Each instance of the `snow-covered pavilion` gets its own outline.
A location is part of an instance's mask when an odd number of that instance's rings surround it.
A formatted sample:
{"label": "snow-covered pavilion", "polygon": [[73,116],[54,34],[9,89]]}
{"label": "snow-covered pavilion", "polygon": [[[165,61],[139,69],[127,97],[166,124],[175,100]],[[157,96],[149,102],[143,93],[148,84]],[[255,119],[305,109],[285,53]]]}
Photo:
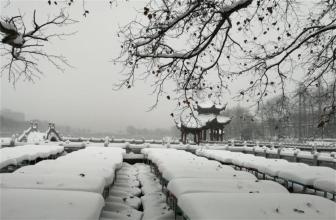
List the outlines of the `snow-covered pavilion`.
{"label": "snow-covered pavilion", "polygon": [[181,142],[186,143],[188,133],[194,135],[194,142],[198,144],[204,141],[223,141],[224,137],[224,127],[231,122],[231,117],[224,116],[221,114],[226,108],[226,104],[216,103],[210,100],[205,100],[207,101],[198,102],[197,106],[195,106],[195,112],[190,114],[181,114],[179,122],[175,123],[181,132]]}
{"label": "snow-covered pavilion", "polygon": [[21,134],[17,139],[17,141],[22,142],[35,143],[48,140],[49,141],[55,142],[62,141],[62,138],[57,130],[56,131],[55,124],[53,123],[49,123],[48,128],[46,132],[41,132],[38,130],[38,126],[37,122],[30,121],[30,127]]}

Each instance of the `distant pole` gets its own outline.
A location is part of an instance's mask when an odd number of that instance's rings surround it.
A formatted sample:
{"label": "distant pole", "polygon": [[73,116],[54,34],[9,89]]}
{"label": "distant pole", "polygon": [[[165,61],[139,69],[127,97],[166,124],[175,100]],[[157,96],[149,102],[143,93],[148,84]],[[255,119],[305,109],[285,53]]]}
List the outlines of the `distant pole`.
{"label": "distant pole", "polygon": [[299,96],[299,120],[298,127],[299,127],[298,131],[298,135],[299,141],[301,141],[302,135],[301,131],[302,123],[302,91],[300,87]]}
{"label": "distant pole", "polygon": [[[319,79],[318,82],[318,104],[319,118],[322,119],[322,96],[321,98],[322,90],[322,86],[321,79]],[[323,140],[323,127],[325,126],[322,126],[321,131],[321,137]]]}

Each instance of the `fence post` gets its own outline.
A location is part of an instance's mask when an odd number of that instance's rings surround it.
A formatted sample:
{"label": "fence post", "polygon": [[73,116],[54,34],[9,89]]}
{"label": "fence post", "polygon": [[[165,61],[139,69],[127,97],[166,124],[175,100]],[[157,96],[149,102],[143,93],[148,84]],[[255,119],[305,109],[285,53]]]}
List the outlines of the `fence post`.
{"label": "fence post", "polygon": [[281,155],[282,146],[279,146],[277,150],[277,156],[279,160],[281,157],[280,153]]}
{"label": "fence post", "polygon": [[297,158],[298,153],[298,149],[297,151],[296,147],[294,147],[294,162],[298,162],[298,156]]}

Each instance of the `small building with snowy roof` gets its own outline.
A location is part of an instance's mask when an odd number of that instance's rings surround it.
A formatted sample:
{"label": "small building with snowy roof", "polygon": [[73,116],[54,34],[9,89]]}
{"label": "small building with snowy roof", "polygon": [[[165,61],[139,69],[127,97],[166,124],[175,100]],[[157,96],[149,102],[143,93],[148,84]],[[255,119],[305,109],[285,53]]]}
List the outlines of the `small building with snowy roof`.
{"label": "small building with snowy roof", "polygon": [[21,134],[17,139],[17,141],[22,142],[33,143],[37,143],[47,141],[55,142],[62,141],[62,138],[59,133],[55,128],[55,124],[53,123],[49,123],[48,128],[46,132],[41,132],[38,130],[38,126],[37,122],[30,122],[30,127]]}
{"label": "small building with snowy roof", "polygon": [[194,137],[194,142],[198,144],[205,141],[223,141],[224,137],[224,127],[231,122],[231,118],[220,114],[225,110],[227,104],[218,104],[210,100],[207,100],[202,102],[197,102],[197,105],[193,108],[195,108],[195,112],[180,115],[180,120],[176,123],[178,128],[181,132],[181,142],[186,143],[188,134],[192,134]]}

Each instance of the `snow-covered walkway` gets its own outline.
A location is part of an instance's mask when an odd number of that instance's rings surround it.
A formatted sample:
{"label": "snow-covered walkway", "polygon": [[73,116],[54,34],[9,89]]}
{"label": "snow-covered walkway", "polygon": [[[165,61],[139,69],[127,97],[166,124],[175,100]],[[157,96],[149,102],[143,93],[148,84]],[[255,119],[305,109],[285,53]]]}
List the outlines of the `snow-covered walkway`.
{"label": "snow-covered walkway", "polygon": [[336,190],[336,170],[328,167],[316,166],[312,166],[302,163],[289,162],[283,159],[273,159],[236,152],[232,152],[223,150],[211,150],[203,149],[196,151],[196,154],[208,158],[213,159],[225,164],[230,164],[240,169],[247,170],[264,179],[269,178],[284,183],[288,188],[301,191],[305,193],[310,192],[322,191],[324,196],[335,200]]}
{"label": "snow-covered walkway", "polygon": [[151,172],[149,165],[141,164],[137,164],[131,165],[124,162],[122,168],[117,171],[116,179],[105,202],[105,206],[101,214],[100,220],[168,220],[173,220],[175,219],[173,210],[167,205],[165,193],[161,192],[162,188],[158,178]]}
{"label": "snow-covered walkway", "polygon": [[290,193],[282,186],[278,183],[270,181],[258,180],[250,172],[233,170],[230,166],[224,165],[212,160],[194,155],[188,152],[171,149],[143,149],[142,151],[151,164],[152,170],[160,180],[164,191],[168,194],[168,202],[175,212],[182,215],[186,219],[194,220],[209,219],[285,219],[336,219],[336,204],[329,200],[318,196]]}

